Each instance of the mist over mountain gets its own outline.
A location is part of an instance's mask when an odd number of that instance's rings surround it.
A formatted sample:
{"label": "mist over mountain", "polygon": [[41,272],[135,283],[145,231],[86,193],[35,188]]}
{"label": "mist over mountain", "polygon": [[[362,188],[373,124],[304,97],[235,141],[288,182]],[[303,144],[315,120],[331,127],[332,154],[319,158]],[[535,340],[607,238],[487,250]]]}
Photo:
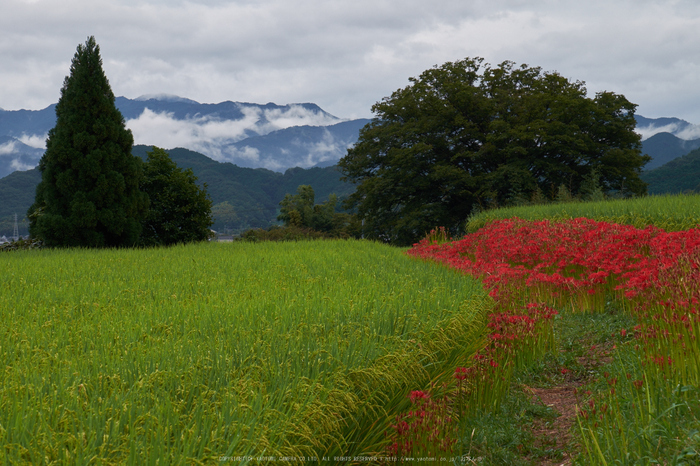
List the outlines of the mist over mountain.
{"label": "mist over mountain", "polygon": [[[154,145],[165,148],[184,147],[203,154],[219,162],[230,162],[242,167],[265,168],[281,172],[294,167],[306,168],[334,165],[357,139],[360,128],[370,120],[343,120],[326,112],[314,103],[279,105],[273,103],[261,104],[228,101],[215,104],[204,104],[182,97],[166,95],[133,98],[117,97],[115,103],[125,118],[126,125],[134,134],[135,144]],[[55,104],[41,110],[0,111],[0,159],[0,178],[16,170],[25,170],[36,166],[43,152],[48,131],[55,125]]]}
{"label": "mist over mountain", "polygon": [[357,141],[360,129],[370,120],[361,119],[343,122],[327,126],[297,126],[271,132],[265,135],[250,137],[238,142],[231,144],[225,148],[226,154],[216,160],[229,161],[233,157],[237,158],[233,163],[242,167],[257,168],[261,167],[277,171],[282,171],[292,167],[306,168],[331,166],[337,164],[338,160],[345,155],[349,147]]}
{"label": "mist over mountain", "polygon": [[669,133],[682,140],[691,140],[700,138],[700,125],[695,125],[681,119],[675,118],[660,118],[652,119],[637,115],[635,117],[637,123],[635,131],[641,135],[643,141],[650,138],[659,133]]}
{"label": "mist over mountain", "polygon": [[15,171],[21,171],[28,170],[35,167],[44,152],[44,149],[38,149],[25,144],[19,140],[8,136],[0,136],[0,178],[4,177]]}

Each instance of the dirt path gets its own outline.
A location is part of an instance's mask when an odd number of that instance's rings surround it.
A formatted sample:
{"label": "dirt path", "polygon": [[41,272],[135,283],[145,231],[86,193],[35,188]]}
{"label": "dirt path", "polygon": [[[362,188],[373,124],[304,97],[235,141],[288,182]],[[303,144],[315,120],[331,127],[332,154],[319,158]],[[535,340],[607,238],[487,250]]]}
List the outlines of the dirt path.
{"label": "dirt path", "polygon": [[538,421],[532,426],[532,432],[542,448],[557,450],[563,452],[563,459],[543,461],[539,464],[543,466],[566,465],[572,464],[571,442],[572,438],[571,432],[576,419],[576,409],[579,399],[577,390],[581,383],[572,382],[566,385],[548,388],[536,388],[524,387],[525,391],[531,395],[533,402],[542,404],[552,409],[560,415],[550,422]]}
{"label": "dirt path", "polygon": [[[576,407],[582,402],[580,388],[585,385],[588,381],[566,376],[562,384],[553,387],[541,388],[535,388],[523,386],[524,391],[531,395],[531,401],[552,408],[558,415],[552,422],[536,421],[532,427],[532,432],[542,448],[548,448],[562,452],[563,458],[556,460],[546,460],[538,464],[542,466],[567,466],[572,464],[575,453],[573,446],[572,430],[576,421]],[[595,373],[603,366],[612,362],[611,354],[614,348],[612,342],[603,345],[590,347],[588,354],[577,358],[577,362],[591,373]]]}

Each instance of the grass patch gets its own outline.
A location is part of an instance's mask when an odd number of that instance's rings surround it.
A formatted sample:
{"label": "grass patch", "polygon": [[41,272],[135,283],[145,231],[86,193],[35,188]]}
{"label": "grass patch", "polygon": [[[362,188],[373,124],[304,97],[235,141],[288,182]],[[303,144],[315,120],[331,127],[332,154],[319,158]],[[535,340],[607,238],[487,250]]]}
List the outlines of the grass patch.
{"label": "grass patch", "polygon": [[[567,458],[576,458],[581,451],[577,441],[575,417],[563,423],[558,420],[562,415],[557,406],[547,406],[544,397],[549,393],[556,394],[567,388],[582,404],[607,381],[603,374],[614,369],[616,351],[629,339],[622,336],[620,330],[633,328],[636,321],[613,302],[609,302],[604,312],[595,313],[564,310],[554,320],[555,349],[531,364],[514,372],[510,390],[497,410],[466,419],[460,426],[461,440],[458,451],[465,457],[474,459],[481,458],[476,464],[491,465],[536,465],[546,463],[557,464]],[[563,444],[556,439],[568,438],[571,443]],[[460,464],[473,464],[463,460]]]}
{"label": "grass patch", "polygon": [[538,442],[530,427],[536,422],[550,422],[557,417],[557,413],[551,408],[533,402],[530,396],[518,386],[513,386],[497,410],[475,417],[465,419],[461,426],[461,460],[457,463],[467,465],[474,464],[493,465],[497,464],[508,465],[536,465],[538,460],[553,455],[549,447]]}

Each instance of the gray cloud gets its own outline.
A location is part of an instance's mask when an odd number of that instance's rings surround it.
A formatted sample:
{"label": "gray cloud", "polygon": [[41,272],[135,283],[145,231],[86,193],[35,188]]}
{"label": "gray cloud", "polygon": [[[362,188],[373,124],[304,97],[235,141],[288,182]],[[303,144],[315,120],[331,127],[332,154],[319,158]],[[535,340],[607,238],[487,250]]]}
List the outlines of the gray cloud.
{"label": "gray cloud", "polygon": [[242,101],[265,103],[315,102],[329,112],[343,118],[369,117],[372,104],[409,83],[407,79],[434,65],[471,56],[481,56],[494,65],[506,59],[554,70],[571,79],[586,81],[590,93],[607,90],[623,94],[639,105],[638,113],[648,117],[675,116],[694,123],[700,122],[700,44],[700,2],[689,0],[593,0],[586,2],[491,0],[426,2],[422,0],[364,0],[327,2],[318,0],[194,1],[146,0],[4,0],[0,24],[4,34],[0,38],[0,107],[40,109],[56,101],[76,46],[93,33],[101,47],[105,70],[115,93],[129,97],[163,92],[188,97],[201,102]]}

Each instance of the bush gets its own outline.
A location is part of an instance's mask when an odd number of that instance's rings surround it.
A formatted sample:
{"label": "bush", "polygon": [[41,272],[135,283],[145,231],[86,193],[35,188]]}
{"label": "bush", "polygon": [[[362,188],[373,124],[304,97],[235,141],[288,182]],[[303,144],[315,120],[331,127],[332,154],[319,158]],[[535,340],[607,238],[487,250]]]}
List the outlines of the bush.
{"label": "bush", "polygon": [[40,249],[44,247],[44,245],[42,241],[38,239],[18,239],[20,240],[8,242],[0,245],[0,252],[6,252],[19,250]]}

